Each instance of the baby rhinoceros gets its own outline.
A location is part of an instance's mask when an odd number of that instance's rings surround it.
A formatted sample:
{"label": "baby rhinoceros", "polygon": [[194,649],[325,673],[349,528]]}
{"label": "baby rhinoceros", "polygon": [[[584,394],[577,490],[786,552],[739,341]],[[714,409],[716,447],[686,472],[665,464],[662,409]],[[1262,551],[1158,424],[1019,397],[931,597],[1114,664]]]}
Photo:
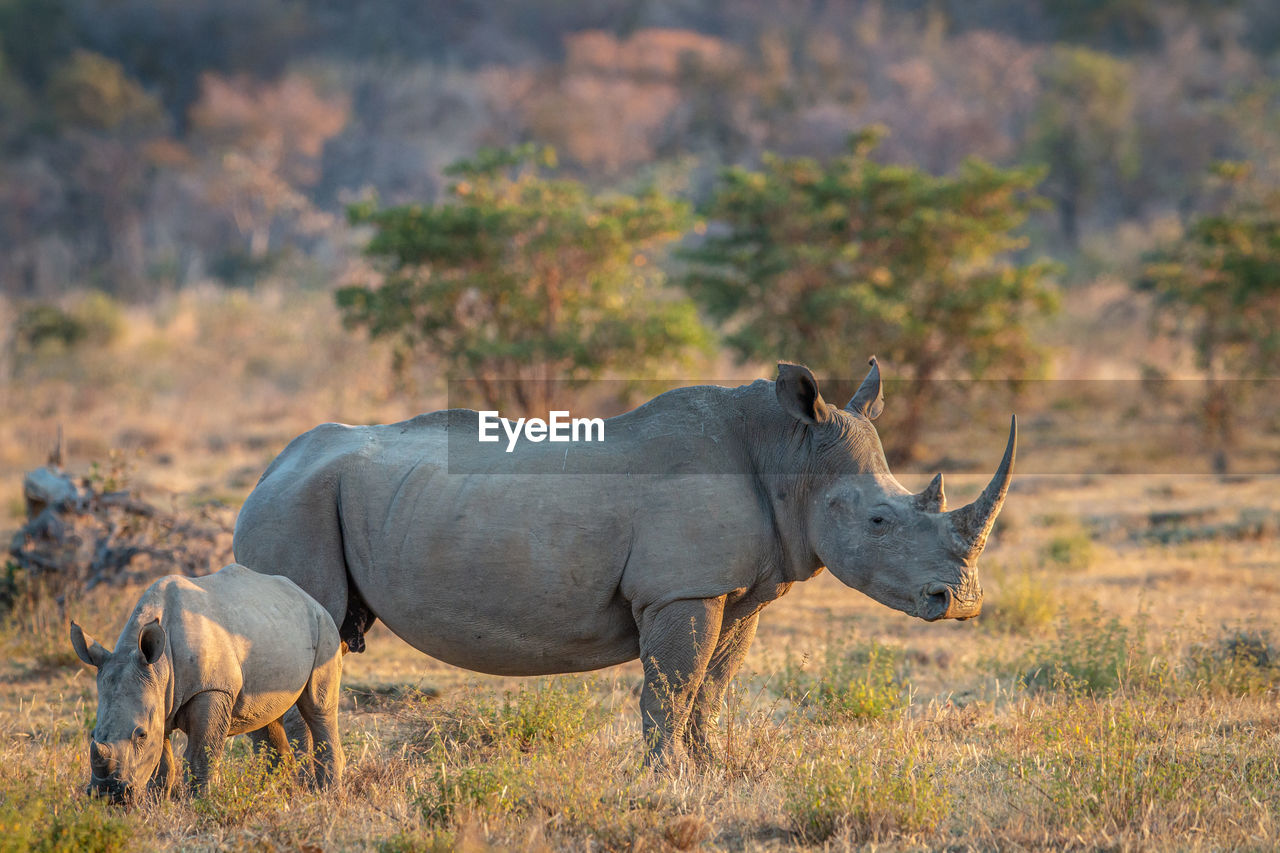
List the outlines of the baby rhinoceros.
{"label": "baby rhinoceros", "polygon": [[112,652],[107,650],[72,623],[70,640],[81,660],[97,668],[98,710],[90,747],[91,780],[88,792],[130,802],[148,787],[166,796],[174,785],[175,765],[169,737],[175,728],[185,732],[188,739],[186,754],[192,789],[203,790],[229,736],[265,729],[266,739],[278,749],[288,749],[281,718],[295,703],[312,739],[316,781],[323,787],[340,781],[344,758],[336,726],[342,658],[338,631],[328,612],[289,579],[257,573],[241,565],[232,564],[209,576],[194,578],[172,575],[159,579],[143,593]]}

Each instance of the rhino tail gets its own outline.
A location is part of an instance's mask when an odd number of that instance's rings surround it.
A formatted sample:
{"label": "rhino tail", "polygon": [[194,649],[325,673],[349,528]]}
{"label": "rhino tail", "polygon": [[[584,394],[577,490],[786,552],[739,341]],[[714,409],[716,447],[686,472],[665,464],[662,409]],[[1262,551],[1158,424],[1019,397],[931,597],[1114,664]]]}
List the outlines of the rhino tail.
{"label": "rhino tail", "polygon": [[364,635],[374,623],[376,617],[369,608],[352,577],[349,568],[345,569],[347,585],[347,600],[345,616],[339,630],[340,639],[344,642],[350,652],[361,653],[365,651],[365,642]]}

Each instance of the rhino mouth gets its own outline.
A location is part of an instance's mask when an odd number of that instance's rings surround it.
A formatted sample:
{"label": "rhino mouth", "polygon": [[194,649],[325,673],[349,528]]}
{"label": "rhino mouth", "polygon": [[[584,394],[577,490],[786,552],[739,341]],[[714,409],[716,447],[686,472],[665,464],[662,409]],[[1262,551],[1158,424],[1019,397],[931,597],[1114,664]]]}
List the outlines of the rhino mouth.
{"label": "rhino mouth", "polygon": [[110,778],[104,778],[93,776],[89,784],[86,788],[86,794],[90,796],[104,798],[114,805],[131,804],[135,798],[134,787],[121,780]]}

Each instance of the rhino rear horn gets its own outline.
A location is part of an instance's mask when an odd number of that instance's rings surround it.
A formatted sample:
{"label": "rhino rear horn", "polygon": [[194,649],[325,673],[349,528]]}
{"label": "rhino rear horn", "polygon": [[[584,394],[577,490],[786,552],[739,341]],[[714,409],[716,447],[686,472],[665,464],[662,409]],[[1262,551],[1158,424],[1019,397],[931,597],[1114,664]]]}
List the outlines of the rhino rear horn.
{"label": "rhino rear horn", "polygon": [[914,496],[914,502],[916,507],[924,512],[939,513],[946,511],[946,499],[943,484],[943,476],[940,472],[934,477],[926,488],[920,493]]}
{"label": "rhino rear horn", "polygon": [[873,420],[880,415],[883,410],[884,404],[881,377],[877,359],[874,355],[869,359],[870,371],[845,408],[854,414]]}
{"label": "rhino rear horn", "polygon": [[90,636],[86,634],[77,623],[72,622],[70,628],[70,640],[79,658],[85,663],[99,669],[111,653]]}
{"label": "rhino rear horn", "polygon": [[1015,415],[1011,420],[1010,432],[1005,453],[997,471],[980,496],[972,503],[953,511],[949,515],[954,530],[970,553],[980,552],[985,545],[989,534],[1006,497],[1011,480],[1016,451],[1017,428]]}
{"label": "rhino rear horn", "polygon": [[139,649],[147,665],[154,665],[164,653],[166,641],[166,634],[158,619],[143,627],[139,634]]}

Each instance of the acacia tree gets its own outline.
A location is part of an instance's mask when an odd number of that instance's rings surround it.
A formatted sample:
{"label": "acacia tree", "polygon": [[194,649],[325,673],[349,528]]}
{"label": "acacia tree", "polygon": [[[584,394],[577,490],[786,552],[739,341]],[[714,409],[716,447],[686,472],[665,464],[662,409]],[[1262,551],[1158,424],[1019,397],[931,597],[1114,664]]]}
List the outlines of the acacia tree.
{"label": "acacia tree", "polygon": [[547,178],[543,171],[554,164],[553,151],[528,145],[507,151],[487,151],[452,166],[447,173],[456,178],[442,203],[377,209],[372,203],[351,208],[351,219],[375,229],[365,251],[381,265],[380,282],[344,287],[336,295],[347,326],[367,328],[371,336],[395,338],[400,362],[419,350],[442,358],[452,377],[475,380],[487,405],[538,414],[547,411],[549,383],[556,380],[574,388],[614,367],[642,372],[659,357],[672,361],[708,340],[692,302],[663,288],[664,276],[651,255],[683,232],[690,220],[688,205],[655,192],[634,195],[593,193],[579,181]]}
{"label": "acacia tree", "polygon": [[1203,422],[1216,473],[1226,473],[1232,434],[1232,410],[1248,386],[1229,378],[1266,378],[1280,374],[1280,190],[1263,188],[1251,182],[1251,169],[1245,164],[1222,164],[1214,171],[1231,188],[1220,211],[1194,217],[1179,241],[1151,254],[1137,288],[1154,292],[1157,330],[1190,340],[1207,385],[1202,405]]}
{"label": "acacia tree", "polygon": [[971,160],[951,176],[935,177],[917,168],[879,164],[868,158],[881,133],[875,129],[853,137],[848,153],[824,164],[808,158],[766,157],[761,171],[733,167],[724,172],[707,211],[714,224],[702,244],[681,254],[691,264],[683,283],[711,315],[724,323],[728,343],[744,358],[794,358],[839,375],[874,351],[902,376],[900,418],[891,449],[898,462],[912,457],[929,398],[928,382],[944,376],[1025,376],[1041,363],[1041,353],[1029,331],[1032,320],[1055,308],[1055,292],[1046,279],[1053,266],[1047,262],[1015,263],[1007,255],[1025,244],[1014,233],[1037,202],[1032,192],[1041,174],[1033,169],[1003,170]]}

